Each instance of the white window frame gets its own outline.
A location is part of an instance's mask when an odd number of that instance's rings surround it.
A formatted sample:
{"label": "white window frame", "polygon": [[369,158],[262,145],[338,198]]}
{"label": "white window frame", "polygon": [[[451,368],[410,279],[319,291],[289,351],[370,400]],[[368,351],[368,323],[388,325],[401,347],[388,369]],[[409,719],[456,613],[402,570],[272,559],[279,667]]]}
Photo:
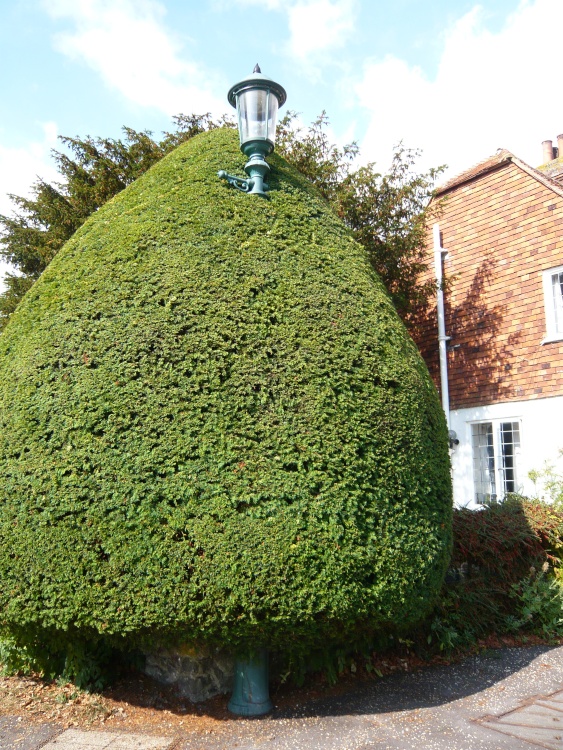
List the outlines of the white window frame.
{"label": "white window frame", "polygon": [[556,316],[556,306],[554,298],[552,279],[554,275],[563,273],[563,265],[548,269],[542,272],[542,276],[544,297],[544,307],[546,322],[546,337],[543,339],[542,344],[554,341],[559,341],[563,340],[563,292],[561,296],[561,309],[560,316]]}
{"label": "white window frame", "polygon": [[517,493],[522,492],[523,484],[521,477],[522,427],[522,419],[518,417],[506,417],[491,419],[480,419],[469,422],[471,439],[472,478],[473,484],[473,502],[477,505],[484,505],[485,501],[476,499],[478,489],[475,476],[475,459],[473,437],[473,427],[482,424],[490,424],[492,428],[494,473],[494,478],[496,491],[495,498],[497,502],[501,502],[507,494],[504,474],[505,470],[501,438],[501,425],[509,423],[518,425],[518,432],[519,442],[514,451],[514,457],[515,487],[513,491]]}

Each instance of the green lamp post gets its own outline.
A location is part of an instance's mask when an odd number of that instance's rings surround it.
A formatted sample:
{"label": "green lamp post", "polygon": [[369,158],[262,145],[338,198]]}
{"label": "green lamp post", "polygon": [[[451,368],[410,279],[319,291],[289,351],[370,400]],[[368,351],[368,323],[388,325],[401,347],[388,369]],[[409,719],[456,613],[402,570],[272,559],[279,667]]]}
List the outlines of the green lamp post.
{"label": "green lamp post", "polygon": [[[283,87],[261,73],[260,67],[256,65],[252,74],[230,88],[227,101],[237,110],[241,150],[248,159],[245,169],[248,179],[231,175],[223,170],[218,172],[219,177],[226,180],[237,189],[243,192],[267,197],[268,186],[264,180],[270,169],[264,158],[274,150],[278,109],[286,102],[286,93]],[[236,659],[233,691],[228,707],[231,712],[243,716],[258,716],[269,712],[273,707],[269,696],[268,661],[268,652],[260,647],[252,657]]]}
{"label": "green lamp post", "polygon": [[256,651],[252,657],[240,658],[235,661],[235,669],[233,691],[228,706],[230,712],[243,716],[260,716],[272,710],[273,705],[269,695],[269,682],[268,653],[266,649],[261,648]]}
{"label": "green lamp post", "polygon": [[221,169],[218,174],[220,178],[225,179],[236,188],[246,193],[267,196],[268,187],[265,178],[270,169],[264,158],[274,150],[278,109],[285,103],[287,97],[286,92],[282,86],[261,73],[260,67],[256,65],[252,74],[230,88],[228,95],[228,101],[237,111],[241,150],[248,159],[245,170],[248,175],[246,179],[231,175]]}

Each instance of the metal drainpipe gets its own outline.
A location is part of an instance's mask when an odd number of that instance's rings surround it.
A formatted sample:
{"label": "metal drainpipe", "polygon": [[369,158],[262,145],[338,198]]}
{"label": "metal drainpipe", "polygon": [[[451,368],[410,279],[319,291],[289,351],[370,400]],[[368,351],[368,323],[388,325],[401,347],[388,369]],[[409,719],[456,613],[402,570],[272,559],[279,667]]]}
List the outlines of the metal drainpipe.
{"label": "metal drainpipe", "polygon": [[446,335],[445,324],[444,295],[442,287],[443,273],[443,257],[448,253],[441,245],[440,228],[437,222],[433,227],[434,257],[435,270],[437,285],[437,306],[439,350],[441,395],[442,404],[446,419],[448,430],[450,429],[450,414],[447,357],[447,342],[451,338]]}

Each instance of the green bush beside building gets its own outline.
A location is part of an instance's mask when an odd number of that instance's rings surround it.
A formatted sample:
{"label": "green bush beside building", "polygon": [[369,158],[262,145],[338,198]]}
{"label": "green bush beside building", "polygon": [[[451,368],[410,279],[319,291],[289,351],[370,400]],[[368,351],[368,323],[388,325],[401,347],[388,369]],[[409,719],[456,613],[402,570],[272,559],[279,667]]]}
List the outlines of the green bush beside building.
{"label": "green bush beside building", "polygon": [[431,609],[448,564],[451,541],[451,493],[446,427],[438,396],[420,357],[360,247],[310,184],[281,158],[273,154],[270,200],[246,196],[215,177],[219,168],[240,173],[243,161],[234,131],[221,128],[186,142],[91,217],[59,253],[22,302],[0,340],[0,628],[23,640],[97,638],[129,645],[166,637],[238,650],[258,643],[286,652],[349,642],[378,630],[415,623]]}

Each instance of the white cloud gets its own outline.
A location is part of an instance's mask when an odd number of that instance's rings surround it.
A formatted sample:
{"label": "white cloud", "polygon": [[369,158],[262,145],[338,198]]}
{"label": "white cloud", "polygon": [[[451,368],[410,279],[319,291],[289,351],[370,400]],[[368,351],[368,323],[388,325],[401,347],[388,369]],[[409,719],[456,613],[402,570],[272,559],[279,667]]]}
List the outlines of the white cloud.
{"label": "white cloud", "polygon": [[290,36],[289,45],[289,51],[295,58],[306,58],[317,53],[335,49],[343,45],[348,39],[354,28],[354,0],[313,0],[306,2],[298,2],[288,8]]}
{"label": "white cloud", "polygon": [[370,61],[365,65],[363,80],[355,87],[360,103],[373,114],[362,147],[363,157],[378,161],[383,169],[388,165],[392,146],[402,139],[407,146],[424,148],[424,167],[448,162],[451,175],[464,169],[494,153],[498,147],[507,148],[534,166],[541,162],[541,142],[563,131],[563,111],[558,93],[559,47],[548,42],[549,30],[563,26],[563,3],[559,0],[522,1],[515,12],[508,17],[502,29],[494,33],[487,29],[485,12],[478,5],[445,31],[443,51],[435,77],[430,79],[421,69],[389,55],[381,61]]}
{"label": "white cloud", "polygon": [[[257,6],[267,10],[279,10],[291,6],[293,0],[234,0],[238,5],[247,6]],[[218,5],[222,5],[223,3],[216,1]],[[232,2],[232,0],[227,0],[227,2]]]}
{"label": "white cloud", "polygon": [[53,18],[71,23],[72,29],[56,34],[55,45],[58,50],[72,59],[82,61],[99,74],[106,85],[137,104],[154,107],[169,115],[181,112],[211,112],[217,116],[226,110],[224,99],[217,97],[211,92],[225,88],[224,81],[217,81],[199,65],[184,58],[180,41],[163,25],[165,10],[163,5],[152,0],[44,0],[45,9]]}
{"label": "white cloud", "polygon": [[[30,188],[39,176],[48,181],[54,181],[57,177],[56,169],[49,157],[51,148],[56,147],[57,126],[52,121],[42,124],[43,134],[43,139],[30,143],[27,147],[13,148],[3,146],[0,142],[0,214],[10,215],[13,207],[7,193],[26,197],[30,195]],[[4,288],[3,279],[7,271],[12,270],[7,264],[0,260],[0,293]]]}
{"label": "white cloud", "polygon": [[[343,46],[354,29],[357,0],[229,0],[243,7],[256,6],[269,11],[280,11],[286,14],[290,35],[285,46],[285,50],[291,57],[310,64],[310,59]],[[318,75],[318,69],[310,67],[307,72]]]}
{"label": "white cloud", "polygon": [[55,180],[57,176],[57,171],[50,157],[50,150],[57,146],[57,138],[58,128],[55,122],[46,122],[40,125],[44,136],[39,140],[32,142],[24,147],[6,147],[0,141],[0,214],[9,214],[11,209],[11,202],[7,194],[12,194],[26,196],[30,194],[30,188],[39,176],[49,181]]}

